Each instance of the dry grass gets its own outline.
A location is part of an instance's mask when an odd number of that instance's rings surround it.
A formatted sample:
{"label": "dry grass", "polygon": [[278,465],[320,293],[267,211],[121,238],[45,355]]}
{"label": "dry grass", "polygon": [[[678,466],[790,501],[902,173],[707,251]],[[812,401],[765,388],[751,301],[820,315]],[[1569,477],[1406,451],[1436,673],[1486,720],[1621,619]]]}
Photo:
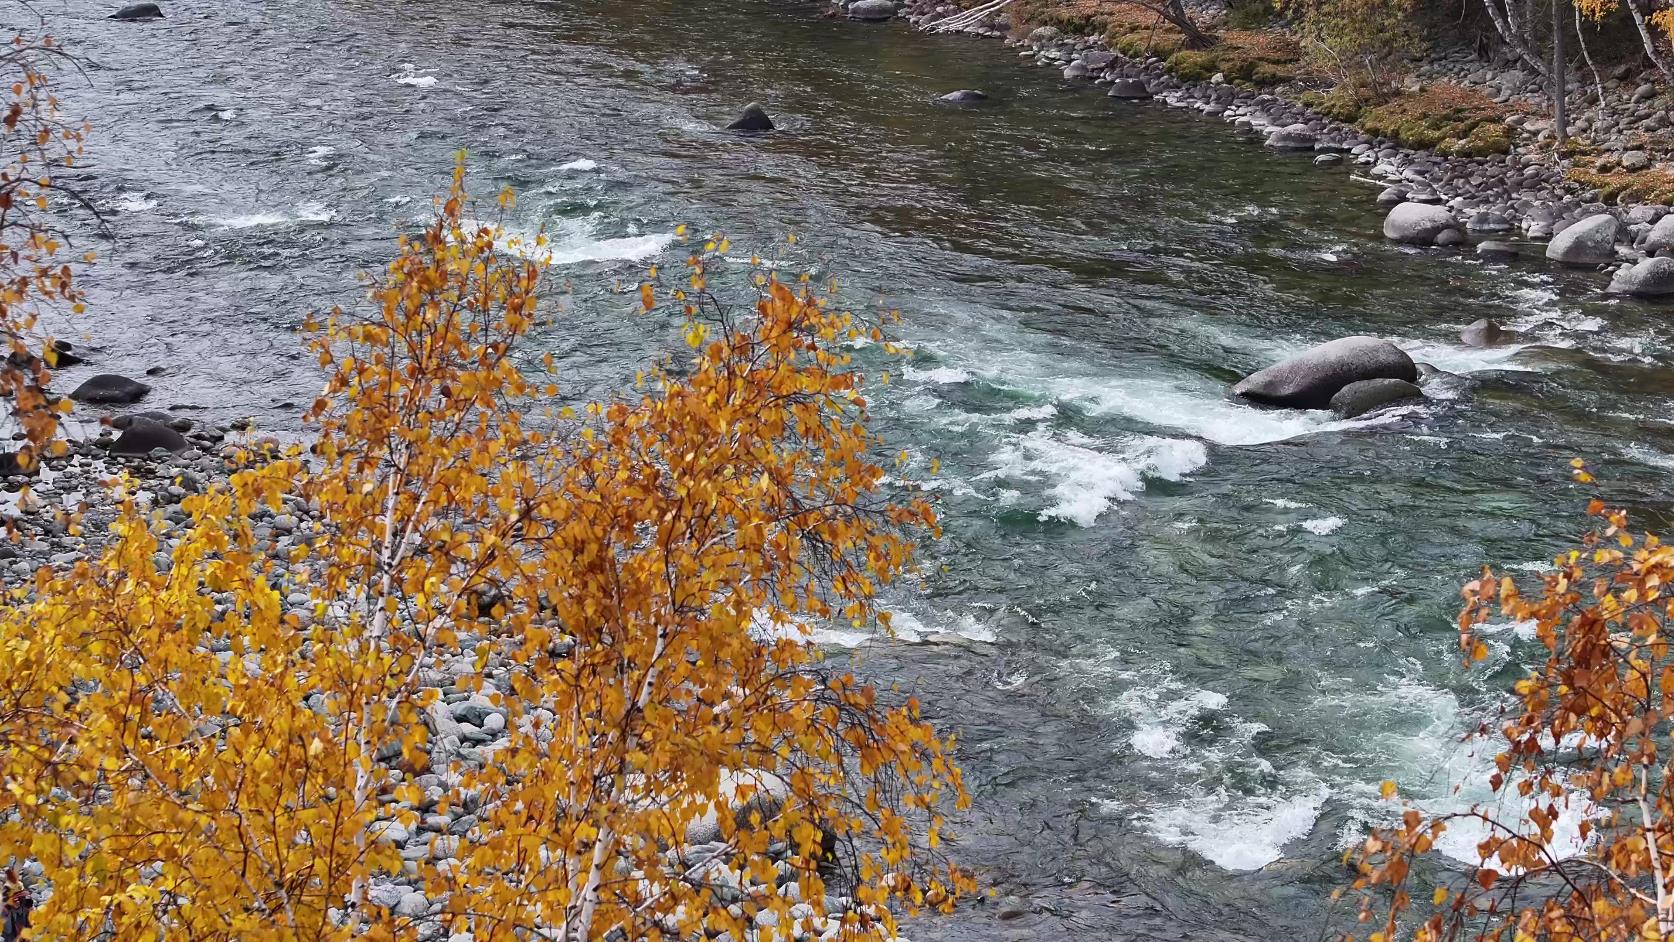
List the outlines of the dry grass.
{"label": "dry grass", "polygon": [[1204,82],[1220,72],[1231,83],[1254,86],[1270,86],[1294,80],[1301,49],[1290,37],[1273,30],[1215,29],[1215,24],[1205,23],[1203,28],[1217,40],[1210,49],[1188,50],[1178,29],[1144,6],[1122,0],[1020,0],[1013,18],[1016,30],[1023,35],[1038,26],[1052,26],[1070,35],[1100,35],[1112,49],[1132,58],[1161,57],[1167,61],[1167,68],[1181,79]]}
{"label": "dry grass", "polygon": [[1460,156],[1482,156],[1505,153],[1511,148],[1511,132],[1505,121],[1514,111],[1475,90],[1443,83],[1415,91],[1404,91],[1380,101],[1369,101],[1345,85],[1324,93],[1314,92],[1303,95],[1302,102],[1328,117],[1355,125],[1370,135],[1388,138],[1405,147],[1433,149],[1444,154]]}
{"label": "dry grass", "polygon": [[1674,204],[1674,172],[1654,169],[1637,172],[1599,172],[1584,166],[1577,166],[1566,173],[1567,179],[1584,187],[1599,190],[1599,200],[1607,203],[1620,201],[1665,204]]}

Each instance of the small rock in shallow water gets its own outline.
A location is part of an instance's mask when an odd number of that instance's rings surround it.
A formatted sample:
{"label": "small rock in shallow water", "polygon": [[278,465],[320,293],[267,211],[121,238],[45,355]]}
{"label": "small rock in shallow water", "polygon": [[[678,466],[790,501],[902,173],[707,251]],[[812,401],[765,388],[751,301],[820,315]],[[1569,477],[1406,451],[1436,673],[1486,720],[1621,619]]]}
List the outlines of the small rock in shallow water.
{"label": "small rock in shallow water", "polygon": [[953,104],[977,104],[988,100],[989,96],[982,91],[969,89],[955,91],[941,96],[937,100],[944,103]]}
{"label": "small rock in shallow water", "polygon": [[163,18],[163,14],[156,3],[136,3],[121,8],[115,13],[110,15],[110,19],[129,21],[147,20]]}
{"label": "small rock in shallow water", "polygon": [[1389,378],[1380,378],[1356,382],[1346,385],[1330,399],[1331,409],[1341,418],[1353,418],[1390,403],[1423,396],[1423,391],[1412,382]]}
{"label": "small rock in shallow water", "polygon": [[726,129],[734,131],[755,132],[771,131],[775,129],[775,125],[763,107],[758,103],[752,102],[745,107],[738,118],[728,125]]}
{"label": "small rock in shallow water", "polygon": [[1337,153],[1322,153],[1315,157],[1313,163],[1317,166],[1333,166],[1341,164],[1344,159],[1342,155]]}
{"label": "small rock in shallow water", "polygon": [[1477,255],[1485,260],[1500,261],[1508,261],[1518,257],[1519,251],[1515,246],[1508,242],[1493,240],[1488,240],[1478,244],[1476,248]]}
{"label": "small rock in shallow water", "polygon": [[1458,228],[1450,227],[1437,234],[1433,244],[1440,247],[1449,247],[1463,244],[1466,240],[1463,234]]}
{"label": "small rock in shallow water", "polygon": [[1271,131],[1266,141],[1266,146],[1288,150],[1313,150],[1318,141],[1318,135],[1305,124],[1297,123]]}
{"label": "small rock in shallow water", "polygon": [[1491,319],[1483,318],[1472,323],[1462,330],[1460,336],[1461,342],[1467,346],[1483,348],[1514,342],[1519,338],[1518,332],[1507,330]]}
{"label": "small rock in shallow water", "polygon": [[149,385],[114,374],[99,374],[85,381],[69,394],[71,398],[82,402],[100,404],[124,404],[136,401],[148,393],[152,389]]}
{"label": "small rock in shallow water", "polygon": [[1142,80],[1127,78],[1114,80],[1108,93],[1109,97],[1127,100],[1142,100],[1152,98],[1152,93]]}
{"label": "small rock in shallow water", "polygon": [[1408,191],[1405,187],[1391,186],[1381,192],[1376,199],[1376,205],[1383,208],[1392,208],[1406,201]]}
{"label": "small rock in shallow water", "polygon": [[168,426],[150,419],[133,416],[111,447],[112,454],[135,456],[148,454],[155,449],[162,449],[172,453],[186,450],[189,444],[181,434]]}

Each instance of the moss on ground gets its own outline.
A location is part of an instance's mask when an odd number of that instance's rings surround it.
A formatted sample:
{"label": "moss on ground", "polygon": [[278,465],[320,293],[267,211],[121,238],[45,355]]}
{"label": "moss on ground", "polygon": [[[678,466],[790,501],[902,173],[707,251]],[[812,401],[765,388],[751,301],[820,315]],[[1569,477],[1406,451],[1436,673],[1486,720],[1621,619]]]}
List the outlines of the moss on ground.
{"label": "moss on ground", "polygon": [[1170,73],[1186,81],[1207,81],[1219,72],[1231,83],[1255,87],[1269,87],[1295,80],[1301,55],[1299,47],[1289,36],[1268,29],[1207,29],[1216,41],[1209,49],[1187,49],[1181,32],[1149,9],[1125,0],[1020,0],[1014,19],[1022,33],[1039,26],[1052,26],[1069,35],[1100,35],[1111,48],[1130,58],[1161,57]]}
{"label": "moss on ground", "polygon": [[1450,156],[1485,156],[1510,152],[1512,141],[1510,128],[1504,122],[1511,112],[1476,90],[1443,83],[1415,91],[1404,91],[1379,101],[1370,101],[1344,86],[1325,92],[1309,92],[1300,97],[1303,104],[1325,116],[1355,126],[1369,134],[1390,139],[1404,147],[1432,149]]}
{"label": "moss on ground", "polygon": [[1674,172],[1655,169],[1637,172],[1601,172],[1584,163],[1565,172],[1567,179],[1589,189],[1597,189],[1601,202],[1612,203],[1627,202],[1665,204],[1674,204]]}

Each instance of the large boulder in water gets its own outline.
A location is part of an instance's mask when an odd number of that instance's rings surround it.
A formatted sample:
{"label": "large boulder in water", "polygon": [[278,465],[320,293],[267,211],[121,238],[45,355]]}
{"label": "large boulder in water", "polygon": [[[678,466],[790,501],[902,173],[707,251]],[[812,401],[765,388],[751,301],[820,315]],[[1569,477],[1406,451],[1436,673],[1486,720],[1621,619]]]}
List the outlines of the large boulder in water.
{"label": "large boulder in water", "polygon": [[1390,403],[1413,398],[1422,398],[1423,392],[1418,385],[1405,380],[1388,378],[1379,378],[1350,383],[1333,395],[1330,401],[1331,410],[1343,418],[1353,418]]}
{"label": "large boulder in water", "polygon": [[848,7],[848,16],[852,19],[875,22],[892,19],[896,13],[896,5],[890,0],[857,0]]}
{"label": "large boulder in water", "polygon": [[1640,248],[1648,254],[1653,254],[1664,249],[1674,246],[1674,213],[1662,217],[1652,226]]}
{"label": "large boulder in water", "polygon": [[1347,385],[1364,380],[1386,378],[1415,382],[1417,373],[1414,363],[1404,351],[1387,341],[1367,336],[1353,336],[1325,343],[1251,375],[1232,387],[1234,395],[1259,403],[1298,408],[1322,409],[1328,407],[1333,396]]}
{"label": "large boulder in water", "polygon": [[121,8],[115,13],[110,15],[110,19],[129,21],[147,20],[163,18],[163,14],[156,3],[136,3]]}
{"label": "large boulder in water", "polygon": [[1615,257],[1614,246],[1619,230],[1619,223],[1612,214],[1600,213],[1582,219],[1569,226],[1552,238],[1545,251],[1548,258],[1565,264],[1594,265],[1610,261]]}
{"label": "large boulder in water", "polygon": [[1383,233],[1386,238],[1403,243],[1418,245],[1433,245],[1442,233],[1455,227],[1456,222],[1451,212],[1444,207],[1414,202],[1403,202],[1391,209],[1383,224]]}
{"label": "large boulder in water", "polygon": [[112,454],[135,456],[148,454],[155,449],[161,448],[171,452],[185,451],[189,444],[180,432],[150,418],[132,417],[111,447]]}
{"label": "large boulder in water", "polygon": [[971,89],[962,89],[941,96],[936,100],[942,103],[961,105],[979,104],[988,100],[989,96],[982,91]]}
{"label": "large boulder in water", "polygon": [[1674,258],[1659,257],[1645,259],[1631,266],[1624,266],[1614,274],[1607,290],[1612,293],[1625,294],[1637,297],[1663,297],[1674,295]]}
{"label": "large boulder in water", "polygon": [[125,404],[134,402],[146,395],[152,388],[148,385],[116,374],[99,374],[87,380],[70,393],[70,397],[77,401],[98,404]]}
{"label": "large boulder in water", "polygon": [[736,120],[727,126],[727,130],[750,132],[758,132],[771,131],[775,129],[775,125],[763,107],[758,103],[752,102],[747,105]]}

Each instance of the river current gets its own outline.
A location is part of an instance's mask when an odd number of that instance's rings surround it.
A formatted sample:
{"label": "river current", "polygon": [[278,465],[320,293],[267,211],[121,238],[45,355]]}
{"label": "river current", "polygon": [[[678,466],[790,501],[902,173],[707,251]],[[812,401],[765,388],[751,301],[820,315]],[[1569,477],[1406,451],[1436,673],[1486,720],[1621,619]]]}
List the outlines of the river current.
{"label": "river current", "polygon": [[[1484,758],[1459,743],[1460,733],[1496,706],[1530,644],[1508,625],[1486,666],[1461,668],[1453,622],[1460,583],[1485,564],[1535,570],[1584,525],[1568,459],[1589,457],[1614,498],[1660,526],[1674,457],[1674,375],[1666,313],[1602,297],[1602,277],[1395,247],[1380,240],[1369,186],[1263,147],[1214,118],[1105,99],[1094,87],[1025,67],[1002,44],[823,19],[815,2],[651,0],[170,0],[159,23],[110,22],[111,2],[36,0],[51,30],[89,60],[84,78],[64,76],[60,96],[94,123],[82,184],[110,224],[89,277],[94,309],[68,332],[96,354],[83,372],[163,370],[150,401],[215,422],[243,416],[284,432],[319,386],[295,332],[306,312],[356,300],[355,274],[387,260],[394,232],[422,223],[460,148],[479,194],[517,190],[511,226],[552,235],[560,277],[572,283],[534,344],[557,355],[569,396],[606,394],[651,358],[681,348],[678,323],[642,313],[614,287],[685,258],[674,229],[727,232],[737,250],[831,277],[854,308],[900,308],[914,354],[876,394],[879,425],[924,476],[934,458],[947,536],[926,549],[926,578],[891,601],[906,634],[958,636],[960,644],[870,645],[857,652],[867,671],[921,695],[931,717],[957,731],[976,802],[959,853],[1026,914],[986,906],[913,926],[914,938],[1263,939],[1322,930],[1341,846],[1383,815],[1381,780],[1438,809],[1481,799]],[[1314,343],[1361,332],[1392,338],[1420,360],[1471,377],[1467,394],[1349,423],[1318,413],[1254,410],[1224,397],[1229,381]],[[1532,342],[1485,352],[1458,345],[1458,328],[1485,315],[1529,332]],[[776,114],[783,132],[749,138],[719,130],[751,99]],[[960,87],[988,91],[988,107],[950,110],[932,99]]]}

